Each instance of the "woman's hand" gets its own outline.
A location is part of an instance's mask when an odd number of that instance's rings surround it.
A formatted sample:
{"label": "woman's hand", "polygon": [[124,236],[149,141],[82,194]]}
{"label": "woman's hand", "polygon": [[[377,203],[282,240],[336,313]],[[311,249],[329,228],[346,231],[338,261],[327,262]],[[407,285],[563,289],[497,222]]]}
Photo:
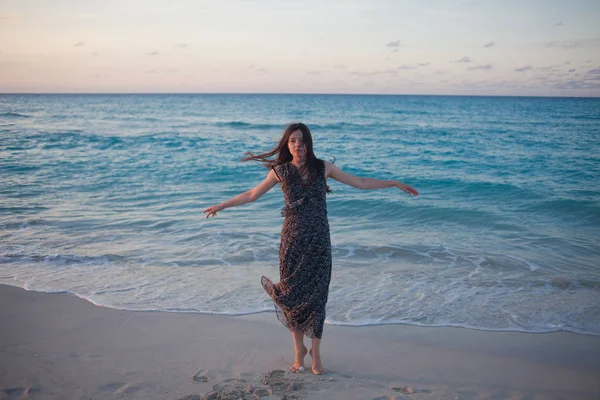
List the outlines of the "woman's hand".
{"label": "woman's hand", "polygon": [[408,185],[398,182],[397,187],[410,195],[414,196],[418,196],[418,191],[412,187]]}
{"label": "woman's hand", "polygon": [[212,206],[204,210],[203,213],[207,213],[207,214],[206,218],[208,218],[212,215],[213,217],[217,216],[217,212],[219,212],[223,210],[225,208],[220,205],[218,205]]}

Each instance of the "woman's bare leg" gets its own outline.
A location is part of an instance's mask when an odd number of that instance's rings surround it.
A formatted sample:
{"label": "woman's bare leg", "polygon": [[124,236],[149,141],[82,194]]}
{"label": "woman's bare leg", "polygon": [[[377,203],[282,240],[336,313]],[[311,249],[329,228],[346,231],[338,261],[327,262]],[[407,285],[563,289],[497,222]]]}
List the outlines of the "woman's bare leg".
{"label": "woman's bare leg", "polygon": [[295,354],[295,361],[292,367],[293,370],[299,370],[301,366],[304,369],[304,358],[307,353],[307,349],[304,345],[303,339],[305,334],[301,331],[293,331],[292,334],[294,342]]}
{"label": "woman's bare leg", "polygon": [[318,375],[323,373],[324,370],[322,364],[320,354],[320,349],[321,339],[316,338],[312,338],[312,348],[310,354],[313,360],[312,365],[312,369],[313,373]]}

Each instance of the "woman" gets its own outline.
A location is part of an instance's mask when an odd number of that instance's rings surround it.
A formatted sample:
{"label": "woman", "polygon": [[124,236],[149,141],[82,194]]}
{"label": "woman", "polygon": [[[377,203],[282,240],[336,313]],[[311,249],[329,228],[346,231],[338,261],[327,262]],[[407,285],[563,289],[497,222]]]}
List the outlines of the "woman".
{"label": "woman", "polygon": [[327,177],[363,190],[396,187],[413,196],[419,195],[415,189],[398,181],[362,178],[346,173],[331,163],[316,158],[313,151],[312,137],[308,127],[301,123],[294,123],[287,127],[278,145],[272,151],[258,155],[248,154],[242,161],[256,160],[271,168],[266,179],[256,187],[229,200],[204,210],[208,218],[227,208],[252,202],[258,199],[279,182],[286,202],[281,214],[285,217],[282,229],[280,252],[280,282],[274,284],[267,277],[262,277],[263,288],[273,299],[278,318],[292,332],[295,351],[295,361],[290,370],[296,372],[304,372],[304,357],[308,352],[303,342],[304,334],[312,339],[312,370],[314,374],[323,374],[320,350],[331,271],[331,249],[326,206],[326,193],[331,192],[326,183]]}

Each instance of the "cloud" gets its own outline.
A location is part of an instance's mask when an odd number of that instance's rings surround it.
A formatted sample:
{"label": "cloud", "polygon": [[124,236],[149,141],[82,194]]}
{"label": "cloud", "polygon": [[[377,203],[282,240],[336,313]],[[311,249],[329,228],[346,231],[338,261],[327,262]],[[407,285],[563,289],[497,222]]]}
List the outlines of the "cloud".
{"label": "cloud", "polygon": [[383,73],[387,74],[396,75],[398,74],[398,71],[395,69],[388,69],[383,72]]}
{"label": "cloud", "polygon": [[0,13],[0,21],[4,22],[16,18],[16,15],[14,14],[4,13]]}
{"label": "cloud", "polygon": [[149,74],[154,74],[157,72],[154,70],[147,70],[146,73]]}
{"label": "cloud", "polygon": [[267,69],[263,67],[259,68],[260,67],[254,64],[252,64],[248,66],[247,69],[255,72],[255,74],[262,74],[267,72]]}
{"label": "cloud", "polygon": [[541,67],[537,68],[540,70],[547,71],[552,71],[559,65],[551,65],[549,66],[545,67]]}
{"label": "cloud", "polygon": [[398,53],[399,51],[400,50],[396,48],[392,50],[391,49],[391,53]]}
{"label": "cloud", "polygon": [[0,12],[0,22],[5,23],[18,23],[20,20],[20,16],[19,14],[11,13]]}
{"label": "cloud", "polygon": [[496,43],[492,41],[487,43],[483,46],[486,48],[493,47],[495,44]]}
{"label": "cloud", "polygon": [[405,64],[404,65],[398,66],[397,69],[400,70],[410,70],[418,68],[415,66],[413,66]]}
{"label": "cloud", "polygon": [[81,47],[85,45],[85,42],[80,42],[73,44],[73,47]]}
{"label": "cloud", "polygon": [[570,65],[571,63],[571,61],[568,61],[563,64],[565,65]]}
{"label": "cloud", "polygon": [[147,54],[147,55],[152,56],[156,56],[160,53],[157,51],[153,51],[148,53]]}
{"label": "cloud", "polygon": [[95,52],[91,53],[92,56],[96,56],[99,55],[99,52]]}
{"label": "cloud", "polygon": [[180,48],[187,48],[188,46],[188,44],[184,43],[181,43],[177,44],[173,47]]}
{"label": "cloud", "polygon": [[459,63],[468,63],[472,62],[472,61],[469,56],[466,56],[454,62]]}
{"label": "cloud", "polygon": [[524,72],[530,70],[531,70],[534,68],[530,65],[526,65],[526,66],[514,69],[514,71],[519,72]]}
{"label": "cloud", "polygon": [[426,63],[420,63],[416,64],[420,67],[423,67],[428,66],[432,63],[429,62],[424,62]]}
{"label": "cloud", "polygon": [[594,68],[585,73],[584,78],[584,79],[589,80],[595,80],[600,81],[600,68]]}
{"label": "cloud", "polygon": [[390,42],[385,46],[388,47],[399,47],[400,45],[400,41],[398,40],[396,41]]}
{"label": "cloud", "polygon": [[305,73],[308,75],[317,76],[321,74],[321,71],[319,70],[312,70],[314,71],[309,71]]}
{"label": "cloud", "polygon": [[331,82],[334,85],[347,85],[349,84],[345,81],[341,80],[335,80]]}
{"label": "cloud", "polygon": [[472,70],[488,70],[492,68],[492,65],[490,64],[486,64],[484,65],[480,65],[467,68],[467,70],[471,71]]}
{"label": "cloud", "polygon": [[580,39],[564,41],[553,41],[545,43],[545,47],[564,48],[574,49],[575,48],[593,48],[600,47],[600,38],[589,38],[585,39]]}
{"label": "cloud", "polygon": [[585,79],[563,81],[556,83],[552,86],[558,89],[600,89],[600,82],[590,82],[585,80]]}
{"label": "cloud", "polygon": [[517,80],[491,80],[471,81],[469,80],[458,83],[451,85],[456,87],[485,89],[488,88],[516,88],[521,86],[523,84]]}
{"label": "cloud", "polygon": [[555,23],[554,26],[563,26],[565,25],[561,22],[557,22],[559,23]]}
{"label": "cloud", "polygon": [[576,71],[576,70],[574,67],[573,69],[569,69],[568,72],[571,73]]}
{"label": "cloud", "polygon": [[382,73],[382,71],[380,71],[376,70],[378,71],[364,72],[358,71],[354,71],[349,74],[353,75],[358,76],[372,76],[377,75]]}
{"label": "cloud", "polygon": [[346,66],[347,65],[338,64],[334,65],[334,68],[337,69],[345,69],[348,67]]}
{"label": "cloud", "polygon": [[449,72],[445,70],[437,70],[433,73],[437,75],[447,74]]}

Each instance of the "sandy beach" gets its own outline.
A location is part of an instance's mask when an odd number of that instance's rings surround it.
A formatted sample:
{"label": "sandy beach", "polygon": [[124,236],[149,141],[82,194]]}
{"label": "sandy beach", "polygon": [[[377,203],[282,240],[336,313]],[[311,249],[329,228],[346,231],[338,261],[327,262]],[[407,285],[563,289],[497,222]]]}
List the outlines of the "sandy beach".
{"label": "sandy beach", "polygon": [[96,306],[73,295],[30,292],[17,287],[0,286],[0,399],[370,399],[600,399],[600,337],[565,333],[535,334],[478,331],[465,329],[404,326],[343,327],[326,325],[322,353],[327,375],[316,376],[311,373],[295,374],[286,371],[293,361],[291,336],[271,313],[238,317],[178,313],[121,311]]}

